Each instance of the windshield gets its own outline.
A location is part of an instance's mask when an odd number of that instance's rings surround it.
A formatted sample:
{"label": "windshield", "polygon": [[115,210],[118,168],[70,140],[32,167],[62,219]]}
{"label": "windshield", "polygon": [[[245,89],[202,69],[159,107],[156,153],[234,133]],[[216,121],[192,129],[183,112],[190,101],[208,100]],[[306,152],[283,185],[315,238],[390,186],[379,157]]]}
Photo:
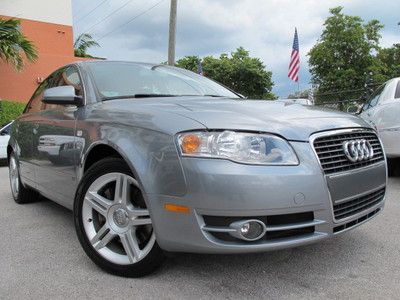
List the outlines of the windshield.
{"label": "windshield", "polygon": [[239,98],[239,96],[216,82],[194,73],[183,69],[161,65],[151,66],[153,65],[144,65],[132,63],[115,63],[108,62],[104,63],[94,63],[89,65],[96,86],[103,100],[127,97],[158,96],[209,96],[220,97]]}
{"label": "windshield", "polygon": [[362,111],[368,110],[369,109],[375,106],[376,106],[383,91],[385,87],[385,84],[381,86],[376,90],[374,91],[372,95],[371,95],[363,106]]}

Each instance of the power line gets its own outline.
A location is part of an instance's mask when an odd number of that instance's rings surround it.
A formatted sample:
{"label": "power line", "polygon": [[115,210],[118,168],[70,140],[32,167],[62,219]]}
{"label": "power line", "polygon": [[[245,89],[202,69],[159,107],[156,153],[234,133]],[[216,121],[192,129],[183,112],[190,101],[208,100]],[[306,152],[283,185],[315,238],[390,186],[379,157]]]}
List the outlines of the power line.
{"label": "power line", "polygon": [[104,4],[106,2],[110,0],[105,0],[103,1],[99,4],[96,6],[86,14],[84,16],[77,20],[78,21],[74,24],[80,23],[79,22],[84,19],[88,16],[98,8]]}
{"label": "power line", "polygon": [[81,32],[89,32],[95,27],[100,24],[104,21],[106,20],[111,16],[116,13],[129,4],[134,0],[129,0],[126,2],[121,6],[113,11],[104,18],[101,20],[97,22],[93,25],[87,29]]}
{"label": "power line", "polygon": [[126,22],[122,24],[113,30],[103,35],[99,38],[96,40],[99,41],[105,37],[115,32],[121,28],[127,25],[136,19],[145,14],[151,10],[158,6],[163,2],[166,0],[162,0],[158,2],[157,3],[150,7],[146,10],[136,15],[132,18]]}

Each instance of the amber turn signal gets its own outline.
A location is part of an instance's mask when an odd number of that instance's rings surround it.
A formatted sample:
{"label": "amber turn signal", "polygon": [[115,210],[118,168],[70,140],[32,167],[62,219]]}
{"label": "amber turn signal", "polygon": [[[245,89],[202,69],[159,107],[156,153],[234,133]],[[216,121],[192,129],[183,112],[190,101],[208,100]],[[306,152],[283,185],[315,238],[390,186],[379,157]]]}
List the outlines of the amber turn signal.
{"label": "amber turn signal", "polygon": [[168,203],[164,205],[165,210],[173,212],[181,213],[185,213],[188,214],[190,210],[189,211],[189,207],[179,205],[171,204]]}
{"label": "amber turn signal", "polygon": [[182,151],[183,153],[188,154],[196,152],[199,148],[201,143],[200,139],[197,135],[193,134],[188,134],[183,137],[181,145]]}

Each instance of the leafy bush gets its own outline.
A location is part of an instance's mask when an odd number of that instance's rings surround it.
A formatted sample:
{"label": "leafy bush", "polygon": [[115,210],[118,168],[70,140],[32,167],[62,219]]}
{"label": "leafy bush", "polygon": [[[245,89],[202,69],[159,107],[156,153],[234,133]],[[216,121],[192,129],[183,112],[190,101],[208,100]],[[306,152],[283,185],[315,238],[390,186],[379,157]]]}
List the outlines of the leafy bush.
{"label": "leafy bush", "polygon": [[12,102],[3,100],[1,101],[0,102],[0,126],[7,123],[21,115],[26,105],[27,104],[16,102]]}

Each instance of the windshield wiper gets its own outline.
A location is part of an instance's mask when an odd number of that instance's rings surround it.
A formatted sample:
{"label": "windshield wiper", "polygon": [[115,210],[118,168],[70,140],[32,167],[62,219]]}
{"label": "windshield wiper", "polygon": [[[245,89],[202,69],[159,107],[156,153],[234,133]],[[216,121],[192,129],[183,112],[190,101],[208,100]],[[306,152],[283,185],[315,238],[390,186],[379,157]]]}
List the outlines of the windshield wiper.
{"label": "windshield wiper", "polygon": [[165,94],[152,94],[148,93],[150,94],[140,94],[124,95],[120,96],[104,97],[102,99],[103,101],[120,99],[139,98],[143,98],[162,97],[176,97],[179,95]]}
{"label": "windshield wiper", "polygon": [[219,97],[228,98],[228,96],[219,95],[209,94],[200,94],[198,95],[183,95],[181,96],[194,97]]}

